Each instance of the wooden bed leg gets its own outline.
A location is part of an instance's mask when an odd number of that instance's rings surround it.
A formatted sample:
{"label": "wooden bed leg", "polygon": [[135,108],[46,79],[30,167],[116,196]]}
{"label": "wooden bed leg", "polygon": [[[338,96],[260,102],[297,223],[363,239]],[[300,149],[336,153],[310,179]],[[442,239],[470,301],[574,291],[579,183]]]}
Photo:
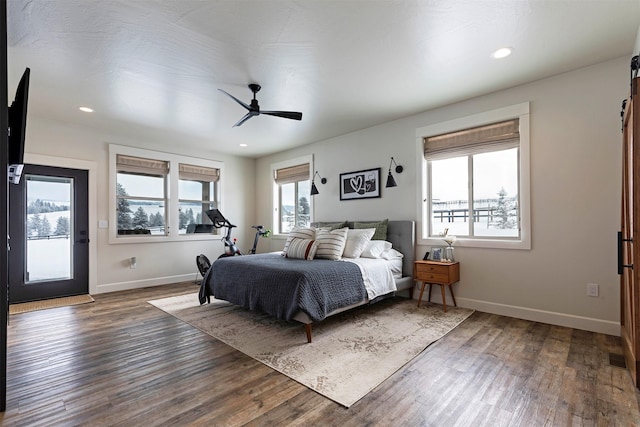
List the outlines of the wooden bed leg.
{"label": "wooden bed leg", "polygon": [[310,343],[312,342],[312,328],[311,323],[306,323],[305,325],[305,329],[307,338],[307,342]]}

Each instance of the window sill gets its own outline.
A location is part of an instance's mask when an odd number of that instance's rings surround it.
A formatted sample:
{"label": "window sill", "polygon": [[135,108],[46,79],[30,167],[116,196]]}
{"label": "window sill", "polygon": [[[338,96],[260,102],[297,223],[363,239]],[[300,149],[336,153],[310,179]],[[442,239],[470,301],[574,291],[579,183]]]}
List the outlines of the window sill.
{"label": "window sill", "polygon": [[219,241],[222,236],[220,235],[197,233],[191,234],[183,234],[176,236],[164,236],[134,235],[118,236],[110,235],[109,240],[109,244],[126,244],[149,243],[179,242],[192,241]]}
{"label": "window sill", "polygon": [[[487,248],[500,249],[529,250],[531,249],[531,242],[527,239],[517,239],[512,240],[484,238],[472,239],[457,237],[453,247]],[[422,238],[419,243],[420,245],[429,246],[447,246],[447,243],[441,238]]]}

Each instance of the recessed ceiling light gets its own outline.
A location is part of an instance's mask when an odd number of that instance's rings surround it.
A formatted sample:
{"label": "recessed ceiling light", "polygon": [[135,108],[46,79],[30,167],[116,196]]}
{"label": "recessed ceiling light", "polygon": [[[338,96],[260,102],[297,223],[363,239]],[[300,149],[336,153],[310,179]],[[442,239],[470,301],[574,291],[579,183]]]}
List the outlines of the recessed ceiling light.
{"label": "recessed ceiling light", "polygon": [[247,144],[246,143],[242,143],[238,145],[240,145],[240,147],[247,147]]}
{"label": "recessed ceiling light", "polygon": [[88,107],[79,107],[79,111],[80,110],[84,112],[90,113],[94,111],[94,110]]}
{"label": "recessed ceiling light", "polygon": [[493,58],[498,59],[504,58],[510,55],[511,54],[513,49],[509,47],[504,47],[506,48],[501,48],[495,51],[492,55]]}

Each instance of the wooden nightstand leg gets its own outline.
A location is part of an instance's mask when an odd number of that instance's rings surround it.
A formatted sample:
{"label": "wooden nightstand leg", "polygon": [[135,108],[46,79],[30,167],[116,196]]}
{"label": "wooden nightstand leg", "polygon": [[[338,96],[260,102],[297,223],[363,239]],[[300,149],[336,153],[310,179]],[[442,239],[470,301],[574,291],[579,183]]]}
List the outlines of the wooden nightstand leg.
{"label": "wooden nightstand leg", "polygon": [[421,290],[420,293],[417,305],[419,308],[422,300],[422,299],[424,291],[425,286],[425,282],[422,282]]}
{"label": "wooden nightstand leg", "polygon": [[448,286],[454,303],[454,306],[457,307],[457,305],[453,291],[453,289],[451,285]]}
{"label": "wooden nightstand leg", "polygon": [[440,284],[441,289],[442,299],[444,312],[446,313],[447,309],[446,304],[445,289],[445,285]]}
{"label": "wooden nightstand leg", "polygon": [[431,294],[432,286],[434,285],[430,284],[429,285],[428,303],[429,302],[431,301]]}

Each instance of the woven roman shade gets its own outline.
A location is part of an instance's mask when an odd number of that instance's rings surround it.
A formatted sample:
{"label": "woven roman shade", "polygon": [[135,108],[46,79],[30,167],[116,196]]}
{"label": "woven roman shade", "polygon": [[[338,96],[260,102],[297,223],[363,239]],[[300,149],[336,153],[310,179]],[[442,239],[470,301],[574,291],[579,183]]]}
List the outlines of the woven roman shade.
{"label": "woven roman shade", "polygon": [[184,180],[188,180],[204,182],[215,182],[219,181],[220,177],[220,170],[216,168],[212,168],[179,163],[179,179]]}
{"label": "woven roman shade", "polygon": [[471,155],[519,147],[519,118],[506,121],[477,127],[468,129],[424,138],[424,157],[428,160],[436,160],[456,156]]}
{"label": "woven roman shade", "polygon": [[298,165],[280,169],[275,170],[274,175],[275,182],[280,185],[280,184],[284,184],[308,180],[310,179],[310,166],[307,162],[306,164]]}
{"label": "woven roman shade", "polygon": [[120,172],[156,176],[166,176],[169,171],[169,162],[124,155],[118,154],[116,157],[116,164],[117,172]]}

